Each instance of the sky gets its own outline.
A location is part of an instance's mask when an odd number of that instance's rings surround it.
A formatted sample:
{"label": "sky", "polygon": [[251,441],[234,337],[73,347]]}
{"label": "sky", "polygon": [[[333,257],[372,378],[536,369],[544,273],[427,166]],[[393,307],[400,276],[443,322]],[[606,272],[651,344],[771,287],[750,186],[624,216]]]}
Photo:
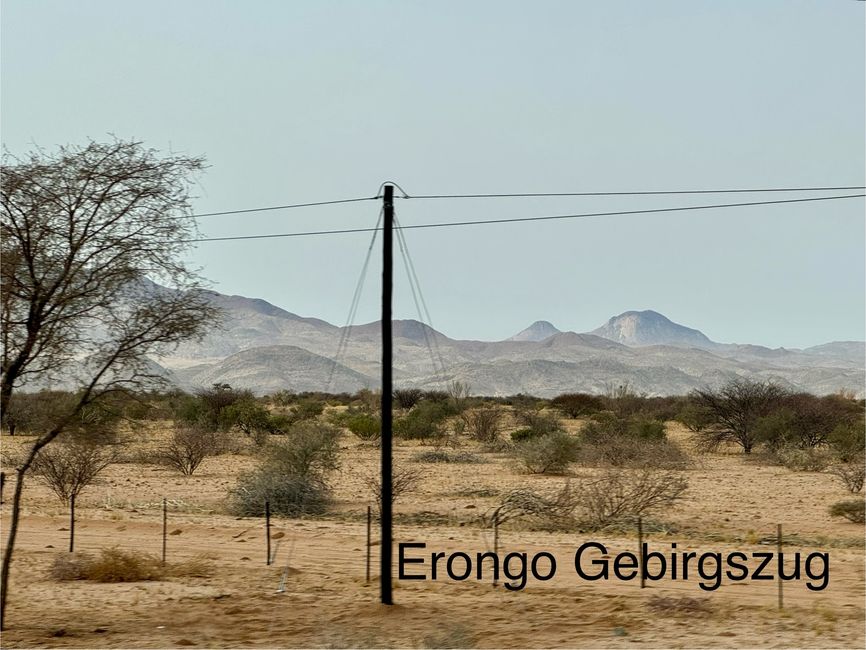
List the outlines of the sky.
{"label": "sky", "polygon": [[[377,195],[383,181],[395,181],[409,196],[433,194],[663,190],[865,185],[864,3],[850,0],[587,2],[360,0],[224,1],[4,0],[0,9],[0,139],[12,154],[115,137],[140,140],[157,150],[206,156],[209,168],[195,180],[193,210],[199,213]],[[627,309],[653,309],[718,341],[803,348],[833,340],[863,340],[866,315],[864,199],[812,203],[406,231],[407,243],[434,326],[451,338],[500,340],[543,318],[563,330],[588,331]],[[200,243],[188,256],[217,291],[265,299],[294,313],[344,325],[370,240],[369,232],[315,237]],[[524,217],[789,198],[774,194],[433,200],[398,199],[395,210],[402,224]],[[376,200],[334,206],[201,218],[200,231],[210,237],[373,227],[381,206]],[[356,323],[378,319],[381,264],[377,248],[368,272]],[[418,318],[398,253],[394,317]]]}

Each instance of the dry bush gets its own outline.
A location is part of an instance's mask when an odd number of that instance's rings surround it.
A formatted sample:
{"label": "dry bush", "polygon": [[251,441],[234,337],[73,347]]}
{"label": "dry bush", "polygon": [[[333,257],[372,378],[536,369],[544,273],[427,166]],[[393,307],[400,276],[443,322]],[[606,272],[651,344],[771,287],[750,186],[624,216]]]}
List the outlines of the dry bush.
{"label": "dry bush", "polygon": [[786,445],[772,451],[771,456],[781,465],[793,471],[818,472],[824,471],[834,461],[834,456],[832,452],[826,449],[814,448],[799,448]]}
{"label": "dry bush", "polygon": [[579,491],[574,488],[569,481],[558,492],[549,496],[543,495],[528,489],[519,489],[508,492],[498,506],[487,517],[490,524],[497,522],[501,524],[513,520],[527,521],[531,526],[544,530],[557,531],[571,531],[577,526],[576,511],[579,505]]}
{"label": "dry bush", "polygon": [[487,461],[476,454],[464,451],[452,452],[441,449],[435,449],[427,451],[419,452],[410,457],[412,462],[425,463],[443,463],[466,464],[481,464]]}
{"label": "dry bush", "polygon": [[703,598],[684,596],[666,596],[652,595],[647,603],[648,608],[655,613],[665,615],[686,615],[690,617],[701,616],[709,616],[713,611],[709,598]]}
{"label": "dry bush", "polygon": [[861,491],[866,481],[866,464],[859,462],[854,462],[850,463],[840,463],[832,466],[829,470],[830,473],[838,477],[850,492],[856,493]]}
{"label": "dry bush", "polygon": [[856,500],[843,501],[833,504],[829,509],[829,515],[843,517],[853,523],[863,524],[866,519],[866,503],[861,499]]}
{"label": "dry bush", "polygon": [[393,390],[393,398],[394,402],[399,408],[408,410],[417,404],[423,397],[423,390],[416,388],[403,388]]}
{"label": "dry bush", "polygon": [[181,425],[174,432],[171,439],[158,454],[158,458],[164,463],[176,469],[185,475],[192,475],[207,456],[218,454],[221,450],[222,444],[221,437],[215,432],[197,426],[187,425]]}
{"label": "dry bush", "polygon": [[115,452],[107,447],[87,441],[68,439],[45,447],[38,453],[31,466],[31,472],[43,482],[64,502],[69,502],[72,497],[77,497],[82,490],[94,481],[97,475],[115,460]]}
{"label": "dry bush", "polygon": [[[396,500],[403,495],[414,491],[425,475],[425,472],[419,468],[405,467],[400,468],[394,468],[392,474],[392,507]],[[377,513],[381,516],[382,494],[381,478],[379,473],[362,476],[363,480],[371,492],[375,500]]]}
{"label": "dry bush", "polygon": [[596,480],[586,481],[581,485],[580,494],[581,507],[585,512],[584,523],[593,528],[601,528],[618,520],[640,516],[649,511],[662,507],[669,507],[679,500],[687,487],[689,481],[680,473],[670,471],[645,468],[640,470],[608,470]]}
{"label": "dry bush", "polygon": [[577,460],[580,445],[577,439],[560,431],[528,439],[516,445],[514,449],[517,458],[528,472],[534,474],[553,474],[564,473],[568,468],[568,464]]}
{"label": "dry bush", "polygon": [[165,577],[208,577],[212,574],[210,562],[202,556],[178,563],[163,565],[159,559],[151,555],[135,551],[128,551],[115,547],[101,549],[98,558],[86,553],[66,554],[56,556],[49,572],[52,578],[59,581],[84,580],[108,583],[159,580]]}
{"label": "dry bush", "polygon": [[468,410],[461,415],[461,419],[466,429],[473,438],[478,441],[484,443],[490,443],[497,439],[501,430],[502,420],[504,415],[502,409],[496,406],[490,406]]}
{"label": "dry bush", "polygon": [[672,469],[685,469],[691,465],[691,459],[677,444],[666,439],[658,440],[646,440],[621,436],[615,436],[600,444],[583,444],[580,449],[577,462],[586,467],[610,467]]}

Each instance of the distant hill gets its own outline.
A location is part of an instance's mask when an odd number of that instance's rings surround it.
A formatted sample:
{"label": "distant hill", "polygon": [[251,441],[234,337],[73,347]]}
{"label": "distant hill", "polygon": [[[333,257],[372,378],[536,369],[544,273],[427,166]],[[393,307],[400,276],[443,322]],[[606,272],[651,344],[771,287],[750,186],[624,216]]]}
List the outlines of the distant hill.
{"label": "distant hill", "polygon": [[[547,321],[538,321],[504,341],[455,340],[415,320],[393,321],[395,385],[440,388],[455,378],[469,383],[474,394],[504,395],[522,392],[547,397],[570,391],[604,392],[607,386],[625,383],[651,395],[683,394],[696,387],[718,385],[738,375],[774,380],[790,388],[824,394],[844,389],[864,394],[864,342],[834,342],[803,350],[771,349],[764,346],[715,343],[697,330],[673,322],[655,311],[629,311],[614,317],[591,333],[562,332]],[[224,323],[201,341],[184,343],[171,355],[154,360],[181,386],[190,389],[222,381],[260,394],[281,390],[325,390],[333,367],[332,392],[378,387],[381,368],[380,322],[356,325],[349,331],[318,319],[297,315],[262,300],[210,292],[211,299],[225,314]],[[348,343],[335,366],[334,361],[343,334],[349,334]]]}
{"label": "distant hill", "polygon": [[698,330],[675,323],[659,313],[651,310],[643,311],[628,311],[611,318],[603,325],[590,333],[630,346],[668,345],[682,347],[694,347],[710,349],[717,345]]}
{"label": "distant hill", "polygon": [[541,341],[555,334],[561,333],[560,331],[548,321],[536,321],[530,326],[505,340],[512,341]]}

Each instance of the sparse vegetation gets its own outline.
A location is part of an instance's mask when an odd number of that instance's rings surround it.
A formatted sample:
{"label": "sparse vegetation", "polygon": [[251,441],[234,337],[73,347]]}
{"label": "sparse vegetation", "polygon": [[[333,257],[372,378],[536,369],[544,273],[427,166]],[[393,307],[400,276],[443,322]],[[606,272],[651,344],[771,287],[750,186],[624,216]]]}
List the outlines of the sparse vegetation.
{"label": "sparse vegetation", "polygon": [[51,578],[58,581],[87,580],[106,583],[160,580],[166,577],[209,577],[211,573],[210,562],[200,557],[185,562],[162,565],[160,560],[150,554],[114,547],[102,549],[96,558],[87,553],[65,554],[56,556],[49,572]]}
{"label": "sparse vegetation", "polygon": [[496,406],[485,406],[468,410],[461,414],[461,418],[466,430],[473,439],[483,443],[490,443],[496,440],[499,435],[504,414],[500,408]]}
{"label": "sparse vegetation", "polygon": [[157,455],[158,459],[189,477],[195,472],[206,457],[220,453],[222,445],[222,439],[216,432],[207,430],[196,425],[180,425],[175,431],[163,450]]}
{"label": "sparse vegetation", "polygon": [[580,445],[577,439],[561,431],[557,431],[549,434],[530,438],[517,444],[514,452],[525,470],[534,474],[560,474],[567,470],[569,464],[577,460]]}
{"label": "sparse vegetation", "polygon": [[861,498],[856,500],[851,500],[838,502],[829,507],[829,515],[837,517],[842,517],[853,523],[862,524],[866,521],[866,502]]}
{"label": "sparse vegetation", "polygon": [[829,471],[840,479],[846,489],[853,493],[860,492],[863,488],[866,481],[866,465],[862,462],[852,462],[848,463],[839,463],[832,466]]}

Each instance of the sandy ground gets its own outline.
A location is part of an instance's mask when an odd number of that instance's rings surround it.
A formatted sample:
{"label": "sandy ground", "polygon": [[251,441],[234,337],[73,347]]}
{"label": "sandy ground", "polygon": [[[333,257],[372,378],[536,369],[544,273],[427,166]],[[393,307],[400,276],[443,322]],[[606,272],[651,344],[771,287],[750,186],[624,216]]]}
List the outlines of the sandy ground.
{"label": "sandy ground", "polygon": [[[649,538],[651,549],[670,552],[672,541],[683,551],[772,551],[777,523],[783,524],[787,553],[829,552],[830,585],[820,593],[807,590],[804,581],[784,583],[784,610],[777,609],[777,582],[724,582],[716,592],[702,592],[696,579],[652,582],[643,590],[637,581],[584,581],[574,572],[573,555],[579,544],[592,540],[604,543],[611,554],[638,547],[634,532],[611,535],[547,533],[503,527],[500,553],[549,551],[558,561],[555,578],[546,582],[531,579],[523,591],[509,591],[486,576],[481,580],[394,581],[394,607],[379,606],[375,551],[371,584],[365,584],[365,509],[371,498],[363,476],[375,471],[379,451],[345,435],[342,472],[335,477],[337,508],[321,519],[272,521],[277,561],[267,567],[263,520],[225,515],[223,500],[237,473],[256,462],[248,454],[209,458],[194,477],[184,477],[163,467],[130,463],[113,465],[79,498],[75,550],[95,552],[108,545],[160,554],[162,497],[169,501],[168,558],[171,563],[205,555],[214,569],[211,577],[114,584],[52,581],[47,572],[53,561],[68,545],[68,512],[52,493],[35,479],[27,480],[24,514],[12,571],[10,604],[2,647],[456,647],[795,647],[864,648],[864,584],[863,527],[829,518],[827,504],[852,496],[829,474],[801,473],[750,463],[736,453],[696,456],[685,499],[673,509],[654,515]],[[488,454],[483,465],[421,465],[426,473],[418,489],[396,505],[395,541],[426,542],[428,551],[481,553],[492,546],[492,532],[479,526],[478,518],[498,502],[498,494],[522,485],[550,492],[569,478],[521,475],[506,457]],[[703,599],[702,613],[651,607],[658,596]],[[396,464],[406,463],[418,446],[397,446]],[[2,524],[6,531],[12,486],[7,484]],[[28,440],[3,438],[4,449],[13,450]],[[686,432],[672,425],[671,436],[686,443]],[[148,431],[149,444],[157,444],[164,432]],[[574,468],[576,477],[593,471]]]}

